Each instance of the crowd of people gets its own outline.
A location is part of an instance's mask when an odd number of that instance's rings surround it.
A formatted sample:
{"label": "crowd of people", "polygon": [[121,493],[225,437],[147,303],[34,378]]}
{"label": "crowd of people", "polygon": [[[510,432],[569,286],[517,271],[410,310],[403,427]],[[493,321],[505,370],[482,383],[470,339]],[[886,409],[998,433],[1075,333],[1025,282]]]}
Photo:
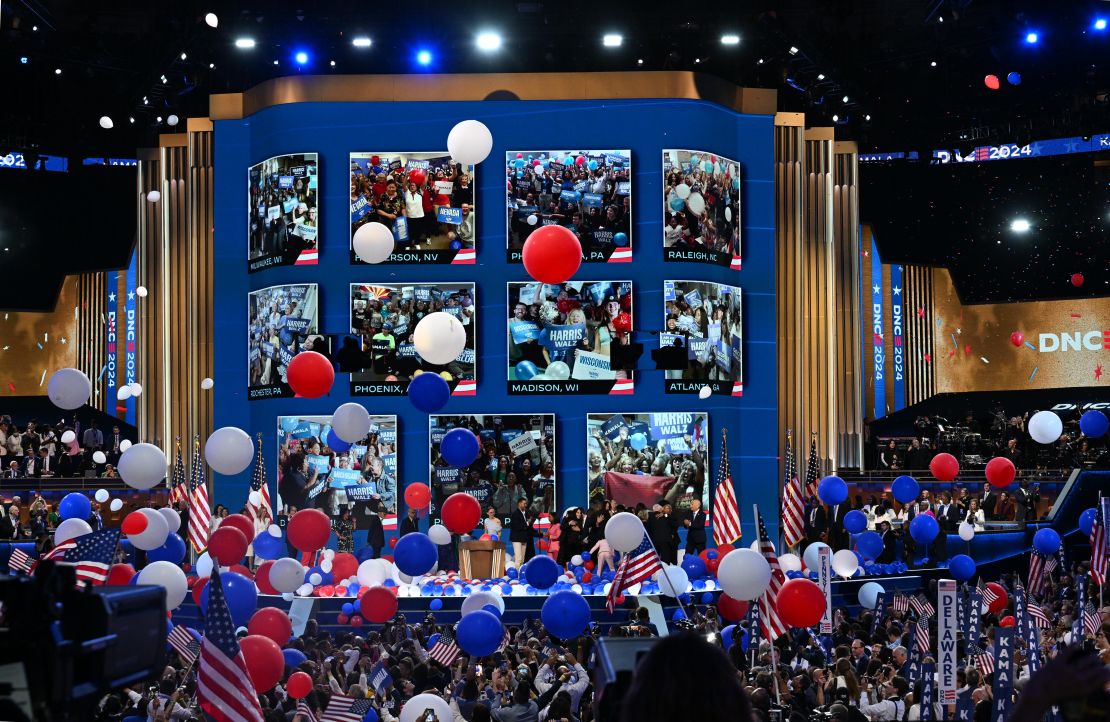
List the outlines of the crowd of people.
{"label": "crowd of people", "polygon": [[248,315],[248,386],[253,387],[283,384],[286,369],[293,356],[303,350],[322,350],[327,345],[324,337],[318,335],[318,300],[316,283],[273,286],[250,293]]}
{"label": "crowd of people", "polygon": [[672,159],[665,159],[664,198],[664,247],[670,247],[710,250],[733,256],[740,253],[740,218],[739,181],[737,164],[724,158],[703,157],[689,151],[665,151]]}
{"label": "crowd of people", "polygon": [[[100,429],[95,419],[83,425],[75,418],[68,420],[62,419],[53,424],[31,419],[22,424],[14,422],[10,415],[0,415],[0,476],[8,479],[94,476],[108,478],[117,478],[115,468],[122,453],[132,443],[118,425],[112,425],[107,431]],[[73,441],[63,442],[63,437],[69,438],[68,433],[73,433]]]}
{"label": "crowd of people", "polygon": [[278,255],[286,266],[295,263],[304,251],[317,248],[317,230],[319,226],[316,154],[279,156],[269,159],[251,168],[249,172],[249,260]]}
{"label": "crowd of people", "polygon": [[666,378],[671,379],[734,381],[742,378],[742,318],[740,289],[732,286],[702,282],[668,281],[665,291],[664,330],[660,335],[660,347],[679,345],[687,349],[688,363],[684,370],[672,369],[666,371]]}

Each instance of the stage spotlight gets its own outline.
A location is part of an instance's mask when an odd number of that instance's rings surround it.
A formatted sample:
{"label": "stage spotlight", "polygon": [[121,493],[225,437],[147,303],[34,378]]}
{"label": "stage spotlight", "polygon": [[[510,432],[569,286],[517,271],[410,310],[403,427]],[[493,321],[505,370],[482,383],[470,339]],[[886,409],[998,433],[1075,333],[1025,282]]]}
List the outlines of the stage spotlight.
{"label": "stage spotlight", "polygon": [[1097,31],[1103,31],[1107,29],[1107,19],[1099,17],[1095,20],[1093,24],[1093,28]]}
{"label": "stage spotlight", "polygon": [[370,38],[365,36],[357,36],[352,39],[352,45],[357,48],[367,48],[371,46],[372,42]]}
{"label": "stage spotlight", "polygon": [[491,52],[499,50],[502,45],[502,39],[501,35],[495,32],[487,31],[478,34],[475,41],[478,49],[485,52]]}
{"label": "stage spotlight", "polygon": [[791,46],[788,51],[790,55],[796,55],[799,51],[799,49],[795,46]]}
{"label": "stage spotlight", "polygon": [[1019,218],[1013,220],[1010,225],[1010,230],[1016,233],[1023,233],[1028,232],[1031,228],[1030,220]]}
{"label": "stage spotlight", "polygon": [[833,114],[832,117],[832,121],[835,123],[839,121],[839,117],[837,114]]}
{"label": "stage spotlight", "polygon": [[623,37],[619,34],[605,34],[603,37],[603,46],[608,47],[620,47],[623,42]]}
{"label": "stage spotlight", "polygon": [[278,66],[279,64],[279,60],[275,59],[272,64],[275,66]]}
{"label": "stage spotlight", "polygon": [[209,12],[205,16],[205,23],[210,27],[215,29],[218,25],[218,16],[214,13]]}
{"label": "stage spotlight", "polygon": [[330,62],[330,66],[333,67],[337,66],[336,65],[336,61],[335,60],[331,60]]}
{"label": "stage spotlight", "polygon": [[1036,32],[1028,32],[1025,38],[1025,42],[1030,45],[1037,44],[1039,40],[1039,34]]}
{"label": "stage spotlight", "polygon": [[823,81],[826,77],[823,73],[819,73],[815,78],[819,81]]}
{"label": "stage spotlight", "polygon": [[187,56],[188,57],[186,52],[182,52],[180,55],[180,59],[183,61],[187,60]]}
{"label": "stage spotlight", "polygon": [[209,66],[210,69],[214,69],[216,67],[214,63],[210,63]]}
{"label": "stage spotlight", "polygon": [[61,75],[62,73],[62,69],[60,68],[56,68],[54,72],[55,72],[55,75]]}
{"label": "stage spotlight", "polygon": [[28,64],[29,60],[27,56],[21,56],[19,60],[20,60],[20,64],[24,65]]}
{"label": "stage spotlight", "polygon": [[740,39],[739,35],[735,34],[725,34],[721,36],[720,41],[722,45],[737,45],[740,43]]}
{"label": "stage spotlight", "polygon": [[432,53],[427,50],[419,50],[416,56],[417,63],[423,66],[427,66],[431,64],[433,59]]}
{"label": "stage spotlight", "polygon": [[307,64],[309,60],[309,56],[307,52],[303,51],[299,51],[295,53],[294,58],[297,64],[302,65]]}
{"label": "stage spotlight", "polygon": [[871,121],[871,116],[870,114],[866,114],[865,117],[865,121]]}
{"label": "stage spotlight", "polygon": [[256,46],[256,42],[253,38],[247,37],[239,37],[234,42],[236,48],[243,49],[251,49]]}
{"label": "stage spotlight", "polygon": [[931,61],[930,63],[930,67],[937,67],[937,62],[935,61]]}
{"label": "stage spotlight", "polygon": [[640,65],[642,65],[644,61],[643,60],[642,58],[641,58],[637,60],[637,64]]}

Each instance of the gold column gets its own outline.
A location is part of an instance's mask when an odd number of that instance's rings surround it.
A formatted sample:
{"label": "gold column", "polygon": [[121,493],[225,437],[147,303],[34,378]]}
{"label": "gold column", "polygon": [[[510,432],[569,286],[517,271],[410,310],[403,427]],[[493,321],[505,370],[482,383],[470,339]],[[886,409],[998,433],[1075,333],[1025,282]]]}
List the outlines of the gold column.
{"label": "gold column", "polygon": [[904,269],[903,281],[906,307],[905,315],[907,347],[905,357],[906,381],[906,401],[908,405],[923,401],[936,393],[935,366],[937,359],[932,358],[935,330],[933,299],[933,268],[914,265],[906,265]]}
{"label": "gold column", "polygon": [[861,468],[863,452],[863,412],[861,386],[861,255],[859,221],[859,181],[858,148],[856,142],[835,142],[834,147],[835,164],[833,193],[834,199],[834,293],[836,336],[834,349],[835,407],[834,412],[835,458],[840,467]]}
{"label": "gold column", "polygon": [[75,367],[85,373],[92,382],[93,394],[89,402],[94,408],[102,406],[104,381],[101,371],[107,360],[106,339],[105,335],[107,303],[107,274],[103,272],[82,273],[77,276],[77,291],[76,338],[72,339],[76,350]]}
{"label": "gold column", "polygon": [[805,272],[803,235],[803,183],[805,163],[805,140],[804,115],[800,113],[777,113],[774,121],[776,204],[776,287],[778,347],[779,444],[784,442],[787,428],[795,430],[794,438],[804,444],[807,439],[801,429],[806,401],[802,380],[806,372],[802,344],[805,338],[803,285],[797,281]]}
{"label": "gold column", "polygon": [[[213,428],[211,392],[200,390],[200,379],[211,375],[212,361],[213,305],[213,137],[211,121],[204,119],[188,119],[185,133],[161,136],[159,148],[140,150],[140,203],[138,261],[138,283],[148,289],[139,324],[140,349],[139,371],[145,387],[138,408],[140,437],[171,449],[174,438],[191,439],[194,433],[206,438]],[[145,198],[152,189],[160,192],[161,200],[151,203]]]}

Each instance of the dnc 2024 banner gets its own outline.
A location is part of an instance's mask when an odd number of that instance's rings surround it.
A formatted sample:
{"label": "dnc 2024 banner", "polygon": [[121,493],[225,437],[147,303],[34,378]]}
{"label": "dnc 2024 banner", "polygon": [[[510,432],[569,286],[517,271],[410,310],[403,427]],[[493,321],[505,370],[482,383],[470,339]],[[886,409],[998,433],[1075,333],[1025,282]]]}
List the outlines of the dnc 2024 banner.
{"label": "dnc 2024 banner", "polygon": [[318,261],[320,219],[318,203],[319,191],[319,162],[316,152],[275,156],[250,167],[248,173],[248,271],[252,273],[276,266],[293,265],[316,265]]}
{"label": "dnc 2024 banner", "polygon": [[664,199],[664,257],[666,261],[708,263],[741,270],[740,202],[740,165],[738,161],[705,151],[689,150],[663,150]]}

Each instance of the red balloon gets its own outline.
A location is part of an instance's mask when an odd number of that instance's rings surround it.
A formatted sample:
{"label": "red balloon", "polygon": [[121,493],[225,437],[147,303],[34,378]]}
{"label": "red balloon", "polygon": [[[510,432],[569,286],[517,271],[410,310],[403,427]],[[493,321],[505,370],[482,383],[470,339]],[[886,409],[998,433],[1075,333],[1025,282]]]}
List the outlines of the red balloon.
{"label": "red balloon", "polygon": [[1085,279],[1083,273],[1075,273],[1071,275],[1070,280],[1072,285],[1077,288],[1083,285]]}
{"label": "red balloon", "polygon": [[720,562],[720,558],[715,558],[706,562],[707,571],[711,574],[716,575]]}
{"label": "red balloon", "polygon": [[1015,626],[1015,618],[1012,616],[1006,616],[1001,619],[999,623],[999,627],[1006,628],[1010,628]]}
{"label": "red balloon", "polygon": [[334,370],[329,360],[319,353],[312,351],[303,351],[294,356],[287,369],[287,378],[289,385],[294,392],[304,398],[316,398],[326,395],[330,390],[334,381]]}
{"label": "red balloon", "polygon": [[207,584],[211,579],[207,577],[199,578],[201,579],[191,588],[191,593],[195,603],[200,607],[202,593]]}
{"label": "red balloon", "polygon": [[1024,334],[1019,331],[1014,331],[1010,336],[1010,341],[1015,347],[1019,347],[1023,345],[1024,339]]}
{"label": "red balloon", "polygon": [[374,166],[380,165],[380,157],[376,155],[373,155],[370,160],[371,160],[371,165]]}
{"label": "red balloon", "polygon": [[994,457],[986,464],[985,474],[988,482],[993,486],[997,488],[1003,488],[1007,487],[1014,481],[1016,474],[1015,466],[1011,460],[1005,457]]}
{"label": "red balloon", "polygon": [[249,542],[253,541],[255,534],[253,521],[243,514],[233,514],[222,519],[219,526],[222,527],[230,525],[240,530]]}
{"label": "red balloon", "polygon": [[280,646],[287,644],[292,636],[292,624],[287,614],[280,609],[272,607],[265,607],[256,611],[249,621],[247,626],[248,634],[262,636],[270,639]]}
{"label": "red balloon", "polygon": [[131,535],[140,534],[145,531],[149,523],[145,514],[140,511],[135,511],[128,514],[124,519],[121,525],[121,532],[126,535]]}
{"label": "red balloon", "polygon": [[813,626],[819,623],[826,608],[825,597],[819,586],[811,580],[798,578],[785,581],[776,598],[776,610],[781,620],[790,627],[803,628]]}
{"label": "red balloon", "polygon": [[567,228],[557,225],[540,226],[530,233],[523,246],[522,259],[526,272],[537,281],[552,284],[560,284],[570,279],[579,268],[582,260],[582,249],[578,238]]}
{"label": "red balloon", "polygon": [[986,587],[994,592],[996,598],[988,607],[988,611],[994,615],[1006,608],[1008,604],[1008,595],[1005,589],[997,583],[993,582],[988,582]]}
{"label": "red balloon", "polygon": [[959,473],[959,463],[954,456],[948,453],[940,453],[930,461],[930,470],[933,476],[940,481],[953,481]]}
{"label": "red balloon", "polygon": [[209,537],[208,552],[212,559],[222,566],[228,566],[238,563],[245,555],[248,544],[247,539],[239,529],[233,526],[224,526],[220,525]]}
{"label": "red balloon", "polygon": [[548,540],[544,539],[541,539],[536,542],[537,544],[537,548],[542,551],[546,551],[550,549],[550,544]]}
{"label": "red balloon", "polygon": [[617,606],[623,605],[625,602],[625,597],[622,593],[616,597],[614,601]]}
{"label": "red balloon", "polygon": [[248,579],[254,580],[254,574],[246,567],[241,564],[230,565],[230,571],[238,573],[244,576]]}
{"label": "red balloon", "polygon": [[717,604],[717,610],[721,617],[728,621],[737,622],[745,617],[749,608],[749,601],[737,600],[731,597],[726,594],[722,593],[718,599]]}
{"label": "red balloon", "polygon": [[315,596],[321,597],[330,598],[335,596],[335,587],[331,585],[323,585],[314,589]]}
{"label": "red balloon", "polygon": [[582,574],[581,581],[587,583],[591,581],[593,577],[592,573],[587,571]]}
{"label": "red balloon", "polygon": [[628,332],[632,331],[632,315],[626,312],[621,312],[613,320],[613,326],[616,331],[621,332]]}
{"label": "red balloon", "polygon": [[341,625],[349,623],[350,619],[347,615],[341,613],[337,615],[337,623],[341,624]]}
{"label": "red balloon", "polygon": [[592,559],[584,562],[583,567],[588,570],[592,572],[595,568],[595,564]]}
{"label": "red balloon", "polygon": [[718,556],[716,561],[719,563],[730,553],[737,549],[731,545],[724,545],[716,548]]}
{"label": "red balloon", "polygon": [[382,555],[380,558],[391,563],[394,562],[394,557],[391,555]]}
{"label": "red balloon", "polygon": [[375,623],[383,623],[393,618],[397,612],[398,606],[397,597],[387,587],[372,587],[360,598],[360,609],[364,618]]}
{"label": "red balloon", "polygon": [[350,619],[350,625],[357,628],[363,626],[363,618],[358,615],[352,615]]}
{"label": "red balloon", "polygon": [[576,156],[575,163],[576,165],[581,166],[586,164],[586,160],[585,156],[581,155],[577,157]]}
{"label": "red balloon", "polygon": [[291,674],[286,684],[286,691],[289,696],[294,699],[301,699],[307,696],[312,690],[313,685],[311,677],[303,671],[298,671]]}
{"label": "red balloon", "polygon": [[349,553],[337,553],[332,559],[332,569],[333,579],[342,581],[356,575],[359,564],[357,557]]}
{"label": "red balloon", "polygon": [[409,172],[409,181],[418,186],[423,186],[427,179],[427,175],[425,171],[421,169],[414,169]]}
{"label": "red balloon", "polygon": [[410,484],[405,488],[404,495],[405,502],[408,507],[418,509],[422,509],[428,507],[431,499],[431,492],[429,486],[418,482]]}
{"label": "red balloon", "polygon": [[311,552],[323,548],[327,543],[331,533],[330,521],[327,515],[318,509],[300,509],[288,520],[287,531],[288,540],[297,550]]}
{"label": "red balloon", "polygon": [[127,585],[132,577],[138,572],[129,564],[113,564],[110,568],[106,583],[108,585]]}
{"label": "red balloon", "polygon": [[398,537],[391,537],[388,541],[388,545],[389,545],[391,549],[396,547],[397,543],[398,543],[399,539]]}
{"label": "red balloon", "polygon": [[1000,82],[998,77],[992,74],[984,77],[984,83],[986,87],[992,90],[999,90],[1000,86]]}
{"label": "red balloon", "polygon": [[256,692],[263,693],[268,691],[278,684],[284,675],[284,659],[281,649],[272,639],[259,635],[248,635],[239,641],[248,675]]}
{"label": "red balloon", "polygon": [[480,503],[472,496],[459,492],[448,497],[444,502],[441,509],[441,516],[444,526],[453,534],[465,534],[475,529],[481,518],[482,511]]}
{"label": "red balloon", "polygon": [[269,580],[269,573],[274,561],[272,560],[266,560],[256,569],[254,580],[260,592],[264,594],[276,595],[280,593],[272,585]]}

